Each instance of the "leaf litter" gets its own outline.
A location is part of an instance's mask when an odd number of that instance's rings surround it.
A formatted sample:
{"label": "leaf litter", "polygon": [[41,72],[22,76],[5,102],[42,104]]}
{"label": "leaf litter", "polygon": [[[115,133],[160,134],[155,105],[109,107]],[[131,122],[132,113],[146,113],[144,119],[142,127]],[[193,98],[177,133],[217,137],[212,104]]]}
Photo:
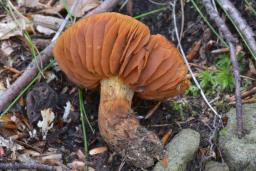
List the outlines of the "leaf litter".
{"label": "leaf litter", "polygon": [[[88,138],[89,154],[85,154],[83,148],[83,137],[79,117],[80,115],[79,110],[77,89],[59,70],[55,65],[54,69],[47,70],[46,78],[41,78],[39,82],[47,84],[51,89],[46,88],[46,92],[42,91],[35,91],[41,84],[32,86],[23,98],[24,102],[17,103],[5,117],[1,116],[0,123],[0,157],[9,162],[16,160],[21,162],[42,163],[77,170],[82,170],[85,166],[89,166],[89,169],[106,167],[110,170],[117,170],[122,162],[120,156],[112,153],[111,148],[108,149],[98,131],[94,134],[87,130]],[[31,53],[22,39],[24,32],[27,31],[35,43],[42,49],[49,43],[52,36],[57,30],[73,1],[72,0],[62,1],[42,0],[36,1],[24,0],[20,0],[16,2],[12,1],[14,5],[24,16],[20,16],[15,20],[5,13],[1,14],[0,23],[0,43],[1,47],[0,64],[0,95],[17,77],[16,73],[5,67],[12,67],[21,73],[32,59]],[[194,167],[199,167],[202,158],[211,156],[208,142],[210,133],[209,128],[213,129],[212,125],[214,117],[199,98],[188,93],[185,105],[179,103],[179,99],[174,99],[163,102],[156,107],[156,102],[143,101],[138,98],[134,100],[134,110],[141,116],[141,122],[150,129],[156,132],[167,143],[180,129],[189,127],[199,131],[202,135],[201,140],[201,146],[195,160],[190,164]],[[193,69],[196,74],[208,68],[214,68],[215,60],[218,54],[211,53],[218,51],[219,54],[225,53],[214,36],[206,31],[205,26],[197,15],[195,11],[191,11],[191,4],[186,3],[185,12],[185,24],[183,36],[183,44],[191,59],[190,63],[194,63],[200,66],[207,66],[204,68],[194,67]],[[141,18],[140,20],[149,26],[152,32],[164,34],[167,38],[175,42],[174,36],[173,36],[171,11],[168,10],[155,15]],[[87,91],[84,104],[91,124],[97,131],[98,94],[94,92]],[[135,16],[160,7],[158,5],[152,4],[148,1],[142,4],[139,0],[134,0],[118,12],[132,14]],[[98,6],[102,2],[97,0],[83,0],[81,4],[72,15],[79,18],[89,11]],[[241,64],[250,69],[245,74],[245,76],[255,78],[255,64],[253,61],[245,62],[242,59]],[[219,99],[230,93],[221,93],[217,86],[215,92],[208,92],[211,97],[219,96]],[[244,92],[249,92],[256,83],[252,80],[247,82]],[[140,170],[125,164],[122,170]],[[218,100],[212,103],[220,106],[224,103]],[[216,146],[215,154],[217,158],[221,157]],[[256,97],[253,93],[246,97],[251,99]],[[33,119],[28,116],[35,111]],[[227,108],[219,108],[224,112]],[[255,22],[251,22],[251,26],[255,25]],[[180,13],[176,15],[181,18]],[[29,96],[33,98],[27,100]],[[247,53],[244,58],[248,57]],[[192,90],[194,94],[196,90]],[[144,118],[148,115],[148,119]]]}

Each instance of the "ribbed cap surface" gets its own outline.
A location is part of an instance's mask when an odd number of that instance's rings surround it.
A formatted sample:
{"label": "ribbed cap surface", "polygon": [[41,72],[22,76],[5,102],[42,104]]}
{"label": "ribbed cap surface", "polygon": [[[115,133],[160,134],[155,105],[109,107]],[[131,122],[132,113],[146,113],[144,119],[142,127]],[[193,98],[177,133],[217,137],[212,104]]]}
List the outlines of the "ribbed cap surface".
{"label": "ribbed cap surface", "polygon": [[170,42],[160,35],[151,35],[147,26],[131,17],[117,13],[112,13],[108,12],[95,15],[88,17],[77,22],[64,32],[56,42],[53,52],[56,59],[61,69],[63,70],[70,80],[79,85],[91,89],[97,87],[102,79],[106,79],[113,76],[118,76],[128,85],[143,98],[150,99],[163,99],[169,97],[175,96],[184,92],[189,86],[189,81],[186,79],[187,69],[179,52]]}

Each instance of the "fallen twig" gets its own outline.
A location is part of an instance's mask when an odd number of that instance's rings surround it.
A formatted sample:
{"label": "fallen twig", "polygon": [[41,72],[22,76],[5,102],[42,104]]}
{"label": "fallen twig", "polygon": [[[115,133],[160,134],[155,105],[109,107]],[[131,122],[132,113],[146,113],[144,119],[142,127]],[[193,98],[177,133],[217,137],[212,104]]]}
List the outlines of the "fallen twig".
{"label": "fallen twig", "polygon": [[35,169],[48,171],[52,171],[56,170],[53,166],[43,165],[45,164],[33,163],[26,163],[10,162],[6,163],[0,162],[0,170],[9,169],[15,170],[18,169],[31,169],[29,170]]}
{"label": "fallen twig", "polygon": [[[28,66],[23,73],[6,91],[1,94],[0,101],[0,112],[4,112],[4,107],[8,105],[19,93],[36,75],[38,71],[38,68],[36,64],[36,60],[33,60]],[[61,26],[60,28],[52,40],[49,46],[48,46],[41,52],[40,53],[40,61],[42,62],[42,66],[43,66],[49,62],[52,56],[52,50],[54,43],[60,34],[63,30],[65,26],[63,23],[64,26]],[[87,16],[106,11],[109,11],[113,6],[117,4],[118,0],[105,0],[102,4],[90,12],[85,16]],[[67,15],[64,22],[68,20],[68,16]],[[72,5],[73,9],[75,8]],[[72,11],[72,8],[69,10]]]}
{"label": "fallen twig", "polygon": [[[247,96],[251,96],[256,93],[256,87],[253,87],[252,89],[245,91],[241,93],[241,98],[244,98],[242,99],[249,97]],[[232,96],[228,98],[229,102],[232,103],[235,101],[236,97],[234,96]]]}
{"label": "fallen twig", "polygon": [[238,30],[242,35],[241,36],[248,48],[250,52],[256,61],[256,42],[254,38],[254,34],[251,28],[241,16],[241,15],[239,12],[232,3],[228,0],[217,0],[217,1],[219,4],[227,13],[234,23]]}
{"label": "fallen twig", "polygon": [[[212,129],[209,127],[211,131],[211,134],[208,141],[209,141],[210,147],[210,151],[213,152],[214,152],[213,147],[214,149],[214,140],[216,136],[216,133],[219,129],[219,124],[220,124],[222,120],[222,116],[219,114],[217,112],[212,106],[210,102],[208,100],[199,83],[196,78],[196,76],[193,72],[188,61],[186,57],[183,49],[182,48],[180,39],[179,39],[177,27],[176,20],[175,10],[176,0],[174,0],[173,5],[173,15],[175,30],[176,35],[177,39],[180,49],[182,55],[185,63],[186,63],[187,66],[190,74],[197,87],[200,91],[200,93],[203,98],[203,99],[207,105],[212,111],[215,115],[214,114],[213,128],[215,129]],[[211,153],[211,156],[209,157],[214,157],[214,155],[212,155],[216,153]],[[218,124],[217,122],[218,120]]]}
{"label": "fallen twig", "polygon": [[145,117],[145,119],[149,119],[155,112],[158,108],[160,106],[161,102],[158,102],[147,114]]}
{"label": "fallen twig", "polygon": [[15,74],[21,75],[20,74],[22,73],[16,69],[12,67],[10,67],[4,66],[4,70],[5,69]]}
{"label": "fallen twig", "polygon": [[[222,48],[214,50],[211,51],[211,54],[219,54],[229,52],[229,48],[225,48],[227,47],[223,48]],[[238,45],[237,47],[236,45],[236,53],[237,55],[241,52],[242,48],[242,47]]]}
{"label": "fallen twig", "polygon": [[181,42],[179,38],[179,35],[177,27],[176,19],[175,8],[176,4],[176,0],[175,0],[172,5],[173,7],[173,11],[172,13],[174,21],[175,31],[176,37],[178,42],[178,46],[179,48],[185,63],[186,64],[190,74],[197,87],[200,91],[200,93],[203,98],[203,99],[207,105],[218,118],[222,118],[220,114],[218,114],[218,113],[212,106],[209,102],[199,83],[196,78],[196,77],[191,68],[185,54],[183,49],[181,45]]}
{"label": "fallen twig", "polygon": [[211,0],[203,0],[202,3],[204,6],[206,10],[206,11],[210,17],[215,23],[216,24],[226,40],[228,44],[230,52],[230,58],[233,68],[233,73],[235,80],[235,84],[236,90],[235,88],[236,104],[236,108],[237,128],[237,133],[240,138],[242,137],[243,133],[243,126],[242,107],[240,91],[240,81],[241,79],[239,74],[239,70],[238,63],[236,59],[236,51],[235,46],[236,48],[237,41],[233,36],[229,29],[226,25],[222,18],[219,15],[212,5]]}
{"label": "fallen twig", "polygon": [[[249,104],[256,103],[256,99],[254,98],[250,98],[252,99],[248,99],[242,100],[242,104]],[[236,103],[234,102],[230,102],[229,105],[233,105]]]}

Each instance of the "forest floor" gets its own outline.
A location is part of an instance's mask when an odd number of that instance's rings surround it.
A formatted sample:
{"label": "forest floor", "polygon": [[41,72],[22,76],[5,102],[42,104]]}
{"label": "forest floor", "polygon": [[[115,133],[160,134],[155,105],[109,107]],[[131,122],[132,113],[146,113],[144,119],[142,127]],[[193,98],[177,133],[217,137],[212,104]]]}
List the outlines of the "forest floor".
{"label": "forest floor", "polygon": [[[38,75],[31,84],[4,115],[0,116],[0,163],[17,162],[25,163],[29,161],[33,163],[39,163],[51,166],[60,166],[64,168],[78,169],[86,165],[97,170],[118,170],[122,171],[131,170],[141,170],[123,162],[123,158],[109,149],[99,133],[98,122],[99,91],[84,90],[79,99],[79,88],[67,79],[64,73],[60,71],[56,63],[52,61],[49,66]],[[188,166],[188,170],[203,170],[205,162],[210,159],[218,161],[222,160],[221,150],[218,146],[218,137],[216,133],[225,126],[227,119],[224,114],[235,104],[234,96],[235,86],[228,51],[201,17],[192,2],[181,0],[176,5],[177,28],[181,34],[182,47],[189,58],[190,65],[211,104],[223,117],[219,119],[208,107],[201,96],[199,91],[192,81],[189,90],[183,95],[162,102],[143,100],[135,96],[133,100],[132,108],[138,116],[142,125],[154,132],[161,138],[168,135],[168,143],[181,129],[190,128],[200,133],[200,147],[195,156]],[[65,5],[60,6],[58,1],[41,0],[32,2],[24,0],[25,1],[10,1],[23,17],[19,16],[15,20],[12,13],[2,6],[0,10],[0,96],[22,73],[34,57],[49,44],[57,29],[53,27],[47,28],[47,24],[42,26],[42,22],[49,22],[49,19],[39,20],[34,24],[36,14],[41,17],[50,16],[54,17],[60,23],[67,14]],[[130,0],[121,3],[113,10],[120,13],[135,16],[149,27],[152,34],[161,34],[177,45],[172,7],[168,1],[138,0]],[[240,49],[238,56],[240,73],[242,77],[241,88],[244,93],[250,91],[255,87],[256,74],[255,61],[246,48],[232,24],[221,9],[217,6],[222,17],[227,22],[230,29],[239,40]],[[254,32],[256,31],[256,2],[252,0],[246,1],[234,1],[235,5]],[[80,112],[81,107],[80,100],[83,104],[90,124],[85,123],[85,128],[81,127]],[[243,98],[243,102],[256,103],[254,92]],[[218,32],[218,28],[210,20],[200,3],[195,1],[203,14]],[[16,31],[10,30],[6,33],[6,29],[16,22],[21,24]],[[40,124],[44,112],[44,119],[52,123],[43,128]],[[95,7],[99,4],[99,0],[90,0],[91,4]],[[32,21],[32,24],[27,24],[25,20]],[[68,118],[63,118],[64,113],[68,114]],[[86,129],[86,136],[82,133]]]}

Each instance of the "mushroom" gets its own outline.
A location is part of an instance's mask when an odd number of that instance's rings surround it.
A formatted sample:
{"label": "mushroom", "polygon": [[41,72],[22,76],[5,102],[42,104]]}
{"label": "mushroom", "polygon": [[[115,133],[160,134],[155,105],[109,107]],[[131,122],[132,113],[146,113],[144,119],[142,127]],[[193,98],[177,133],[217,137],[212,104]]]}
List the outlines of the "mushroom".
{"label": "mushroom", "polygon": [[55,45],[53,51],[56,60],[60,67],[71,81],[80,86],[89,89],[97,88],[100,84],[100,100],[98,122],[100,132],[102,136],[111,148],[120,154],[130,163],[137,167],[144,168],[151,167],[154,163],[154,159],[160,160],[166,157],[164,148],[159,139],[155,134],[139,124],[139,122],[131,108],[132,100],[134,93],[144,99],[161,100],[181,94],[188,88],[189,82],[186,78],[187,70],[183,60],[178,50],[164,37],[160,35],[151,35],[147,26],[131,17],[117,13],[108,12],[95,15],[82,19],[70,27],[60,36]]}

